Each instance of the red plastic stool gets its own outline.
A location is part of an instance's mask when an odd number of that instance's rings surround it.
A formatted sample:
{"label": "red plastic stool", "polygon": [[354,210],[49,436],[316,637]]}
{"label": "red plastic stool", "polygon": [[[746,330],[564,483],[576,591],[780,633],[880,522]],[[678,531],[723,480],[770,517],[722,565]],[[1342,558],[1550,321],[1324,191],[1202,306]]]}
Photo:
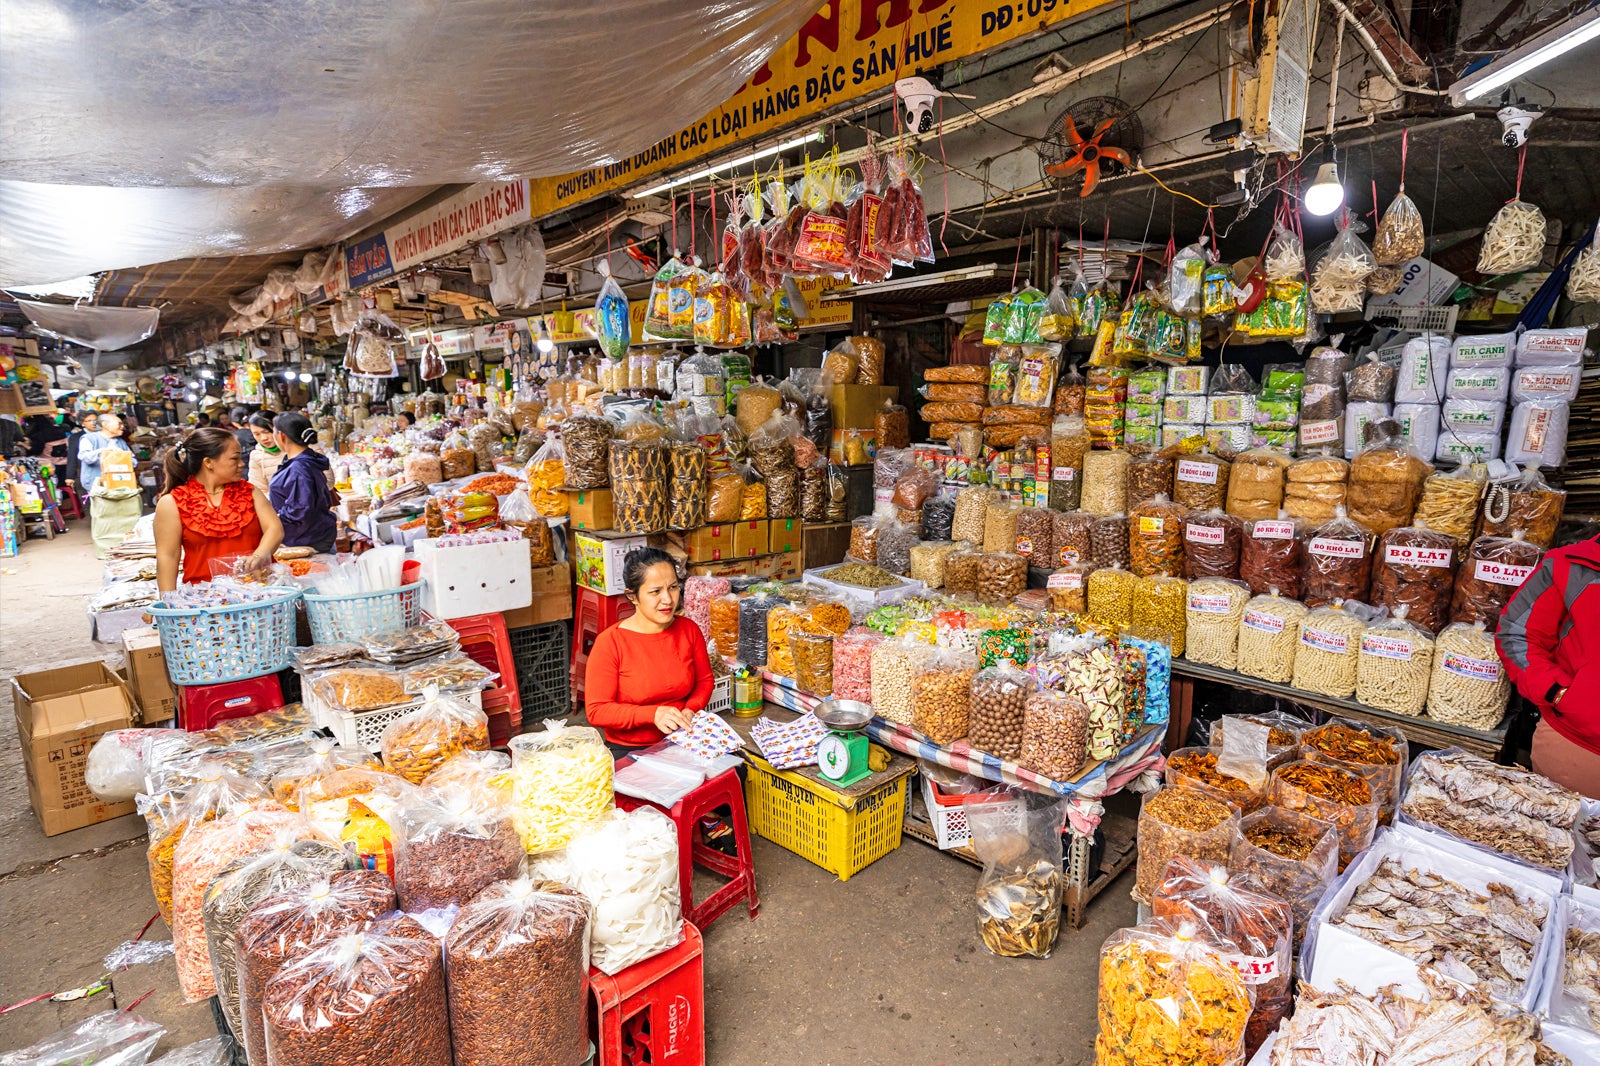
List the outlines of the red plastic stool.
{"label": "red plastic stool", "polygon": [[276,673],[222,684],[191,686],[177,686],[177,716],[179,728],[191,731],[203,731],[221,721],[246,717],[284,707],[281,684]]}
{"label": "red plastic stool", "polygon": [[82,499],[74,485],[68,484],[60,488],[60,506],[63,516],[77,520],[85,517],[85,509]]}
{"label": "red plastic stool", "polygon": [[494,687],[482,693],[483,707],[486,713],[505,712],[520,720],[522,709],[509,633],[503,614],[495,613],[451,619],[446,622],[459,634],[462,651],[480,665],[499,675]]}
{"label": "red plastic stool", "polygon": [[703,1004],[703,942],[699,931],[692,922],[684,921],[682,940],[676,947],[639,962],[612,976],[591,967],[590,978],[592,992],[597,1066],[700,1066],[705,1063],[705,1026]]}
{"label": "red plastic stool", "polygon": [[617,622],[635,613],[635,606],[623,594],[608,596],[580,585],[577,592],[573,623],[573,650],[571,670],[571,688],[574,701],[583,701],[587,658],[599,634]]}
{"label": "red plastic stool", "polygon": [[[736,771],[729,769],[707,780],[668,809],[618,792],[615,797],[617,806],[626,811],[650,805],[668,815],[677,828],[680,860],[680,889],[684,916],[702,930],[744,899],[751,919],[758,917],[759,904],[743,790]],[[738,855],[731,858],[701,842],[698,821],[720,808],[727,808]],[[696,903],[693,893],[693,872],[696,865],[728,880],[704,900]]]}

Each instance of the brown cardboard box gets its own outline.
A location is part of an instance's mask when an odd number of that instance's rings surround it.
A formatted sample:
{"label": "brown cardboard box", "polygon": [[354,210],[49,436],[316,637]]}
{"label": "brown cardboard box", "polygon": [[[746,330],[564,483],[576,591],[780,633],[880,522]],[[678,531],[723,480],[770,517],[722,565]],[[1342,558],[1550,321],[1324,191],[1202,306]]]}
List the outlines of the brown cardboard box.
{"label": "brown cardboard box", "polygon": [[687,573],[696,576],[732,577],[739,576],[772,577],[774,556],[753,557],[691,564]]}
{"label": "brown cardboard box", "polygon": [[735,557],[734,536],[737,523],[723,523],[704,526],[688,532],[685,546],[690,562],[713,562]]}
{"label": "brown cardboard box", "polygon": [[508,629],[517,629],[569,619],[573,616],[574,604],[572,567],[569,563],[558,563],[548,567],[531,569],[532,603],[527,607],[503,612]]}
{"label": "brown cardboard box", "polygon": [[177,700],[175,691],[169,680],[163,651],[157,631],[151,627],[140,627],[123,631],[122,637],[126,660],[126,672],[129,686],[137,701],[137,723],[146,725],[175,717]]}
{"label": "brown cardboard box", "polygon": [[775,554],[802,550],[802,541],[803,521],[797,518],[787,518],[785,519],[771,519],[769,525],[769,541],[768,552]]}
{"label": "brown cardboard box", "polygon": [[138,488],[138,482],[134,467],[136,463],[131,452],[124,452],[119,449],[102,455],[100,483],[111,489]]}
{"label": "brown cardboard box", "polygon": [[769,534],[769,523],[766,519],[734,523],[733,546],[735,556],[744,557],[763,555],[768,554]]}
{"label": "brown cardboard box", "polygon": [[835,429],[875,429],[875,416],[886,400],[894,400],[898,395],[898,386],[852,385],[835,385],[831,391],[832,420]]}
{"label": "brown cardboard box", "polygon": [[767,557],[771,560],[771,577],[775,580],[792,580],[800,577],[804,569],[804,562],[803,553],[799,551],[788,551]]}
{"label": "brown cardboard box", "polygon": [[11,680],[14,710],[30,799],[45,835],[52,836],[135,812],[134,802],[106,804],[90,793],[84,779],[87,756],[95,740],[107,731],[132,727],[135,703],[126,685],[99,660],[43,671],[18,675]]}
{"label": "brown cardboard box", "polygon": [[568,492],[570,504],[570,521],[572,529],[606,530],[614,527],[614,504],[612,491],[608,488],[587,490],[573,490]]}

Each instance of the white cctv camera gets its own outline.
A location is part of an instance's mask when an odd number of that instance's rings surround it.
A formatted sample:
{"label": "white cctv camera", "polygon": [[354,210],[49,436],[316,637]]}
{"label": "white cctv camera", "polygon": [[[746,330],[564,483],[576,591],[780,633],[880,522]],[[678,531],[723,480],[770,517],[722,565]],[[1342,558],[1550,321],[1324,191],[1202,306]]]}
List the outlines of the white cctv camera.
{"label": "white cctv camera", "polygon": [[1543,112],[1537,107],[1505,106],[1498,111],[1497,116],[1502,124],[1502,141],[1508,148],[1520,148],[1526,143],[1531,125]]}
{"label": "white cctv camera", "polygon": [[923,77],[900,78],[895,84],[896,95],[904,111],[904,117],[908,130],[914,133],[925,133],[931,131],[935,125],[934,110],[935,101],[941,97],[973,99],[970,95],[945,92]]}

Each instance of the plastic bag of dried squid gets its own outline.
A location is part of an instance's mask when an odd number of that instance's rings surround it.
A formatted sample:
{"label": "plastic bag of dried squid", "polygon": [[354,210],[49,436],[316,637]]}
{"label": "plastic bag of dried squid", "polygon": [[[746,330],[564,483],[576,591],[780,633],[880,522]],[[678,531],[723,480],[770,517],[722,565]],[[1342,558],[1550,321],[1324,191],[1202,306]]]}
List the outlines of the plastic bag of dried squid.
{"label": "plastic bag of dried squid", "polygon": [[1154,917],[1176,923],[1191,919],[1229,943],[1237,954],[1228,959],[1252,992],[1253,1007],[1246,1029],[1245,1054],[1251,1056],[1289,1010],[1292,972],[1292,914],[1287,902],[1259,891],[1254,891],[1233,880],[1225,864],[1203,862],[1180,856],[1171,861],[1151,903]]}

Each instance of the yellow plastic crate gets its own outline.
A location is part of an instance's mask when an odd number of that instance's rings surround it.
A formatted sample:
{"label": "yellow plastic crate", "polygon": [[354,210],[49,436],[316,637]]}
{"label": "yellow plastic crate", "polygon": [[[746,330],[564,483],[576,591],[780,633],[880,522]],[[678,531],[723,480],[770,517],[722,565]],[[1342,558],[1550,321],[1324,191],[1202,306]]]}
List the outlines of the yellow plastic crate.
{"label": "yellow plastic crate", "polygon": [[900,844],[909,776],[903,775],[859,797],[846,797],[792,772],[776,770],[766,761],[752,755],[745,785],[747,817],[750,830],[846,880],[880,858],[895,850]]}

